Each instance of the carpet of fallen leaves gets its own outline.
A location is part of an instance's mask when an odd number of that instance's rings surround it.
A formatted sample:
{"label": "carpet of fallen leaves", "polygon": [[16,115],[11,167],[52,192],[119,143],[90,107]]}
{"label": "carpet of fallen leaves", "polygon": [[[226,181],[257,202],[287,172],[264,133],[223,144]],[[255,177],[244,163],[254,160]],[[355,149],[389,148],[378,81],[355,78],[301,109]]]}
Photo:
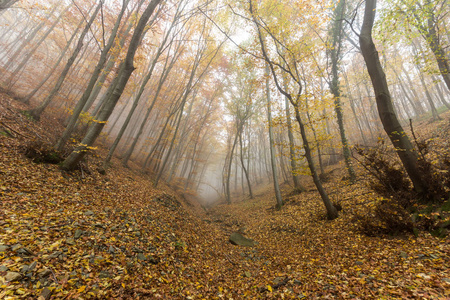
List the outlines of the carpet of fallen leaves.
{"label": "carpet of fallen leaves", "polygon": [[[350,186],[339,180],[344,175],[341,167],[335,166],[326,185],[331,197],[343,205],[339,219],[326,221],[323,205],[310,182],[306,181],[308,191],[299,195],[283,191],[287,204],[280,210],[275,210],[270,186],[259,188],[257,197],[238,201],[231,205],[218,205],[205,212],[187,203],[164,186],[154,189],[150,178],[130,169],[121,168],[117,160],[106,176],[98,174],[93,166],[91,172],[62,173],[56,165],[34,164],[21,153],[21,146],[32,138],[49,139],[55,134],[56,120],[46,117],[38,124],[18,112],[25,107],[4,95],[0,95],[0,128],[8,132],[0,137],[0,299],[136,299],[450,299],[450,248],[448,239],[438,239],[423,231],[418,235],[370,237],[359,234],[352,221],[355,211],[365,208],[378,197],[365,188],[364,180]],[[229,244],[228,236],[238,230],[258,243],[254,248],[243,248]],[[448,141],[448,114],[447,119],[434,125]]]}

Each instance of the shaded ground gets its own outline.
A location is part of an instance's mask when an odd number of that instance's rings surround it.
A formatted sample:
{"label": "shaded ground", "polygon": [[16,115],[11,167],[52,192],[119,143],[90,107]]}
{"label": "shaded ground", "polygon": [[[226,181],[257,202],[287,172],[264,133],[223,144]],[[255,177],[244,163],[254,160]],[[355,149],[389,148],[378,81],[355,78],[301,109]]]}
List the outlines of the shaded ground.
{"label": "shaded ground", "polygon": [[[285,196],[287,203],[281,211],[274,210],[275,201],[269,187],[261,188],[257,198],[228,205],[219,205],[205,213],[179,199],[166,187],[153,189],[149,178],[131,170],[122,168],[117,161],[106,176],[98,174],[94,167],[69,174],[61,173],[56,165],[31,163],[21,152],[23,145],[34,139],[48,139],[60,129],[55,120],[48,118],[37,124],[18,112],[22,107],[2,94],[0,104],[0,156],[0,299],[35,299],[44,292],[52,291],[52,299],[88,299],[92,298],[133,299],[322,299],[450,299],[450,248],[448,239],[438,239],[423,231],[417,238],[412,235],[393,237],[367,237],[357,233],[352,221],[355,212],[372,204],[377,198],[364,187],[364,181],[349,187],[339,180],[344,175],[339,167],[332,175],[332,179],[326,186],[334,199],[342,204],[343,210],[337,220],[327,222],[323,206],[311,184],[307,182],[309,192],[299,195]],[[244,248],[228,243],[229,234],[238,230],[257,242],[256,247]],[[439,133],[448,143],[448,113],[446,120],[435,124],[431,133]],[[91,158],[90,165],[94,166],[97,159]]]}

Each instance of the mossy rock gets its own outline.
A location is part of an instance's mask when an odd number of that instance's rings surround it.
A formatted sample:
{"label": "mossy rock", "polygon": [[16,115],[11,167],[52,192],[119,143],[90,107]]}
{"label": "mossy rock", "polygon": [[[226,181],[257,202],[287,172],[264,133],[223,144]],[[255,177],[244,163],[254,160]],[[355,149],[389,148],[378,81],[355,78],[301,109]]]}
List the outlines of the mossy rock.
{"label": "mossy rock", "polygon": [[234,244],[235,245],[248,247],[252,247],[256,245],[255,241],[251,239],[245,237],[241,234],[237,232],[233,233],[232,233],[229,238],[230,243]]}

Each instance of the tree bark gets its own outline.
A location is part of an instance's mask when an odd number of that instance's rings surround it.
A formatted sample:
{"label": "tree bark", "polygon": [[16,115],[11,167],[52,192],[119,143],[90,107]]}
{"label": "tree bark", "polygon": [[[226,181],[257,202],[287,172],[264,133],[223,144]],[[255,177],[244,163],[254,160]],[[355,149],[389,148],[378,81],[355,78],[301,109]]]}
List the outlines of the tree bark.
{"label": "tree bark", "polygon": [[378,111],[383,127],[394,146],[412,182],[417,193],[422,194],[426,193],[427,187],[421,175],[418,165],[418,159],[417,154],[412,145],[408,137],[400,124],[396,115],[394,109],[385,75],[381,65],[376,47],[372,39],[372,30],[376,11],[376,0],[366,0],[366,4],[363,23],[359,39],[362,53],[371,79],[375,94]]}
{"label": "tree bark", "polygon": [[57,151],[61,151],[67,142],[73,132],[75,128],[75,125],[82,111],[82,110],[94,88],[100,74],[107,60],[107,56],[113,45],[121,22],[123,15],[128,4],[129,0],[123,0],[122,8],[117,18],[113,29],[112,30],[107,43],[102,51],[98,62],[93,72],[89,81],[88,85],[83,94],[77,103],[74,109],[67,125],[62,135],[54,147]]}
{"label": "tree bark", "polygon": [[266,70],[265,68],[266,76],[266,94],[267,110],[269,133],[269,145],[271,162],[273,181],[277,205],[276,205],[279,210],[284,204],[282,198],[278,178],[277,167],[276,162],[274,142],[273,131],[271,105],[270,86],[269,79],[270,73],[268,63],[266,63]]}
{"label": "tree bark", "polygon": [[18,0],[0,0],[0,10],[2,10],[6,9],[11,8],[11,6],[15,4]]}
{"label": "tree bark", "polygon": [[64,69],[60,75],[56,84],[50,93],[46,98],[40,105],[33,109],[28,112],[37,120],[39,120],[41,115],[46,108],[55,97],[61,88],[69,71],[74,63],[83,46],[84,39],[96,17],[101,8],[102,2],[100,1],[91,17],[80,36],[76,47],[68,61]]}
{"label": "tree bark", "polygon": [[161,0],[152,0],[144,11],[132,36],[126,57],[116,76],[117,82],[113,91],[109,94],[105,104],[99,115],[98,120],[91,125],[86,135],[83,139],[79,146],[75,148],[71,154],[66,158],[62,164],[62,169],[69,170],[75,169],[78,163],[84,157],[86,153],[92,146],[101,132],[119,99],[121,96],[132,73],[135,69],[133,63],[136,52],[142,38],[142,35],[149,20],[154,11]]}
{"label": "tree bark", "polygon": [[345,10],[345,0],[339,0],[334,12],[334,18],[331,33],[332,43],[330,51],[331,65],[331,79],[329,83],[330,90],[334,98],[334,105],[342,146],[343,155],[348,173],[350,182],[354,183],[356,179],[356,175],[351,160],[351,154],[344,126],[344,116],[342,108],[339,74],[339,65],[341,57],[341,50],[343,34],[343,25]]}

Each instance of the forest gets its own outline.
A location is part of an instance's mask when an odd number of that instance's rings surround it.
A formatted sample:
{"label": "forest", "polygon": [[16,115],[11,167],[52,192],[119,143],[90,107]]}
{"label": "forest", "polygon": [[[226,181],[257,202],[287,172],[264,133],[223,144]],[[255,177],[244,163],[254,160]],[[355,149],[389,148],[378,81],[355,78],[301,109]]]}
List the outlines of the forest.
{"label": "forest", "polygon": [[450,299],[450,4],[445,0],[51,0],[0,0],[0,299]]}

